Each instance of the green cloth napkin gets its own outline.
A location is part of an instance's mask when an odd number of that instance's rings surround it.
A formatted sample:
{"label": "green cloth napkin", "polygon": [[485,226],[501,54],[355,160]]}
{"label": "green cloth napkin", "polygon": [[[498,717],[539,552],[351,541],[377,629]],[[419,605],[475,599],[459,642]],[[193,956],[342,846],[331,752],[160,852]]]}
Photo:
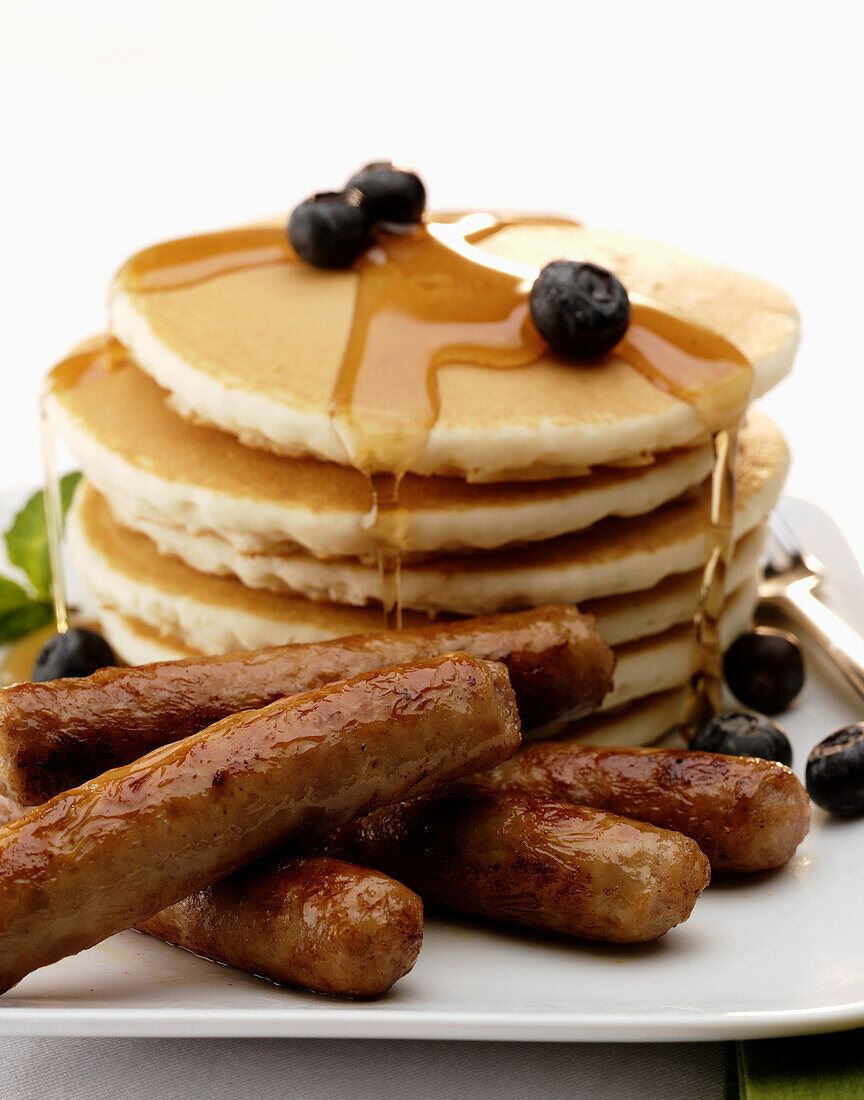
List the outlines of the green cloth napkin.
{"label": "green cloth napkin", "polygon": [[864,1028],[840,1033],[782,1039],[729,1043],[724,1100],[864,1100]]}

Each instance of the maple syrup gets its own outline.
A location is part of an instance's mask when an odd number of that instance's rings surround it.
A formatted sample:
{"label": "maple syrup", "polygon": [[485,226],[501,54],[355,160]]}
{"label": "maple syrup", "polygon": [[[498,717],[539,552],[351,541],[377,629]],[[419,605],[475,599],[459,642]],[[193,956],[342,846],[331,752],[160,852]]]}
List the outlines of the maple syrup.
{"label": "maple syrup", "polygon": [[[40,397],[40,422],[44,491],[43,496],[55,623],[53,632],[65,634],[69,627],[65,570],[62,555],[63,512],[61,496],[60,479],[57,468],[54,430],[47,409],[47,391],[61,392],[67,387],[82,384],[114,368],[128,360],[128,353],[121,343],[109,335],[89,342],[55,367],[50,376],[47,388]],[[0,676],[19,674],[28,660],[30,670],[38,649],[30,656],[29,636],[12,645],[0,669]]]}
{"label": "maple syrup", "polygon": [[[43,646],[56,632],[56,627],[53,623],[28,634],[6,647],[3,657],[0,661],[0,687],[6,687],[16,683],[29,682],[32,678],[32,674],[36,659]],[[81,615],[70,609],[67,627],[81,627],[99,632],[100,627],[97,620]]]}
{"label": "maple syrup", "polygon": [[40,418],[44,489],[43,494],[52,595],[56,629],[57,633],[65,633],[68,629],[68,614],[66,596],[65,574],[61,552],[63,516],[59,476],[57,472],[54,435],[46,410],[43,396],[40,409]]}
{"label": "maple syrup", "polygon": [[56,632],[55,624],[51,624],[28,634],[7,646],[0,664],[0,687],[6,687],[18,683],[30,681],[36,659],[42,647]]}

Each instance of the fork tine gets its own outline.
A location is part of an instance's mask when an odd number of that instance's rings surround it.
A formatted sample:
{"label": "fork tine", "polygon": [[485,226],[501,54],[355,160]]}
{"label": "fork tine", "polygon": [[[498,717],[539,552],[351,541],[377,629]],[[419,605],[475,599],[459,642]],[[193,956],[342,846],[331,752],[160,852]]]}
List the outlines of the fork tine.
{"label": "fork tine", "polygon": [[769,524],[768,533],[764,548],[765,562],[765,574],[769,577],[781,575],[788,572],[794,567],[795,561],[780,536],[774,528],[773,517]]}
{"label": "fork tine", "polygon": [[768,567],[772,575],[784,572],[802,564],[810,572],[820,576],[824,575],[824,569],[820,561],[812,554],[802,548],[795,533],[781,511],[775,510],[769,518],[769,535],[766,545],[766,553],[768,560]]}
{"label": "fork tine", "polygon": [[793,559],[802,557],[796,536],[788,522],[778,509],[771,513],[769,520],[769,529],[772,536],[779,544],[788,556]]}

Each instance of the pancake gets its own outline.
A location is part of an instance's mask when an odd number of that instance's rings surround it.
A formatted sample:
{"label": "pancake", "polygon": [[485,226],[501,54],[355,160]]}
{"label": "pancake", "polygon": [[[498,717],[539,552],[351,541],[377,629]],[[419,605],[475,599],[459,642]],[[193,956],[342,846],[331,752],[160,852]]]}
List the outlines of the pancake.
{"label": "pancake", "polygon": [[[419,611],[483,614],[556,602],[580,603],[591,599],[652,588],[668,575],[689,572],[703,565],[708,553],[707,521],[710,499],[710,482],[699,489],[642,517],[605,519],[588,530],[520,548],[485,554],[441,557],[426,561],[403,563],[401,571],[401,606]],[[377,568],[352,559],[323,561],[302,553],[252,555],[240,553],[226,540],[211,534],[192,535],[178,527],[142,521],[119,503],[122,519],[148,536],[164,554],[177,556],[199,572],[236,576],[248,587],[292,592],[312,599],[361,607],[381,599],[383,581]],[[741,436],[735,537],[740,538],[763,522],[779,498],[788,465],[788,454],[782,436],[768,418],[753,414]]]}
{"label": "pancake", "polygon": [[[290,455],[309,455],[344,464],[351,458],[330,417],[330,404],[354,315],[358,278],[357,271],[323,271],[298,262],[272,262],[175,288],[141,293],[123,270],[115,281],[109,303],[111,329],[146,372],[172,393],[172,402],[183,415],[224,429],[251,445]],[[654,386],[613,352],[601,365],[562,360],[550,354],[519,370],[495,370],[463,363],[446,364],[437,372],[440,408],[422,453],[411,457],[407,467],[415,473],[465,477],[472,481],[579,474],[594,466],[661,452],[705,438],[705,425],[693,406]],[[629,235],[562,223],[534,224],[506,227],[485,238],[479,247],[506,259],[539,265],[566,255],[593,260],[614,270],[631,292],[641,292],[738,346],[754,367],[753,396],[763,393],[788,371],[797,341],[797,313],[786,295],[763,281]]]}
{"label": "pancake", "polygon": [[688,693],[686,688],[679,688],[648,696],[625,705],[613,711],[589,716],[571,725],[555,739],[562,742],[572,742],[603,746],[646,746],[659,741],[680,722],[687,703]]}
{"label": "pancake", "polygon": [[99,613],[99,621],[102,632],[120,661],[128,665],[141,665],[202,655],[204,651],[196,649],[175,636],[165,634],[140,620],[104,606]]}
{"label": "pancake", "polygon": [[[381,609],[351,607],[248,588],[234,578],[199,573],[176,558],[159,554],[151,540],[118,524],[98,494],[86,485],[76,496],[69,523],[70,548],[78,570],[102,608],[138,620],[157,633],[199,652],[218,653],[380,630],[384,624]],[[679,623],[691,624],[702,576],[698,570],[668,579],[649,591],[585,603],[582,610],[595,615],[600,632],[614,645],[665,632]],[[764,529],[758,529],[741,542],[729,576],[730,588],[743,589],[757,574]],[[406,612],[406,625],[418,625],[428,621],[427,616]],[[134,658],[122,645],[120,651],[128,661]]]}
{"label": "pancake", "polygon": [[[218,534],[240,553],[280,553],[299,548],[319,558],[373,555],[375,546],[362,521],[372,506],[369,480],[352,468],[310,458],[289,458],[246,447],[229,434],[185,421],[168,407],[165,391],[128,360],[107,372],[95,372],[70,385],[70,364],[62,364],[49,376],[49,410],[52,421],[76,455],[88,479],[110,500],[116,514],[128,525],[146,530],[146,524],[177,526],[192,535]],[[544,540],[585,528],[606,517],[646,514],[708,477],[712,462],[710,445],[663,453],[652,464],[630,469],[603,468],[580,478],[473,485],[456,479],[406,476],[401,485],[400,504],[405,512],[405,549],[422,553],[495,548],[511,543]]]}

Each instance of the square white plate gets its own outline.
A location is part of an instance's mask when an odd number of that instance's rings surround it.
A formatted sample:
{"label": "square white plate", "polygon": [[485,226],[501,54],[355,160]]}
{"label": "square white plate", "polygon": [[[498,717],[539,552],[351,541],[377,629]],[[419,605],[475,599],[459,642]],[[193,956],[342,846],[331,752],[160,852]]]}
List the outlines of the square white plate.
{"label": "square white plate", "polygon": [[[864,940],[860,920],[864,891],[859,865],[864,854],[864,821],[836,821],[814,808],[812,831],[788,868],[774,874],[718,877],[698,903],[691,920],[653,945],[626,949],[534,935],[458,918],[429,917],[421,956],[413,972],[377,1003],[350,1002],[282,989],[247,974],[213,964],[133,932],[123,933],[95,948],[31,975],[0,1000],[0,1035],[278,1036],[599,1041],[713,1040],[834,1030],[864,1024]],[[833,522],[817,507],[787,498],[784,512],[830,570],[826,599],[864,633],[864,581],[854,557]],[[801,775],[810,748],[835,728],[864,716],[864,706],[818,668],[811,656],[804,698],[783,721],[794,744],[796,769]]]}

